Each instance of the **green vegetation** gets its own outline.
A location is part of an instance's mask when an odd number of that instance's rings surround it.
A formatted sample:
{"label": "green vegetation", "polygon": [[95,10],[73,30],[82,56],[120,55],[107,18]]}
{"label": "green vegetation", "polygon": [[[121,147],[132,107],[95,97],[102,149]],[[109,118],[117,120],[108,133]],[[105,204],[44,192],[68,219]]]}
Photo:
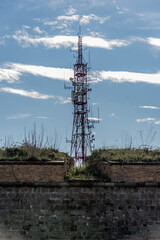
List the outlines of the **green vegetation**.
{"label": "green vegetation", "polygon": [[104,161],[109,162],[113,161],[120,162],[160,162],[160,151],[159,149],[153,150],[147,148],[139,149],[130,148],[126,148],[124,149],[102,149],[94,150],[91,155],[91,156],[88,157],[88,161],[91,162]]}
{"label": "green vegetation", "polygon": [[99,180],[104,181],[102,180],[109,181],[108,176],[107,176],[103,174],[102,173],[97,166],[96,163],[86,163],[86,164],[79,166],[75,166],[71,167],[67,173],[66,174],[65,178],[68,180]]}
{"label": "green vegetation", "polygon": [[69,170],[66,174],[65,178],[68,180],[93,180],[96,178],[89,172],[88,167],[87,165],[82,165],[84,166],[75,166],[70,169]]}
{"label": "green vegetation", "polygon": [[60,161],[64,161],[68,163],[69,164],[73,163],[73,159],[66,154],[67,153],[60,152],[56,149],[48,148],[40,148],[26,143],[21,146],[13,147],[9,147],[2,149],[0,149],[0,161],[42,161],[55,161],[59,160]]}
{"label": "green vegetation", "polygon": [[160,162],[160,151],[159,149],[153,150],[147,148],[139,149],[130,148],[126,148],[124,149],[102,149],[94,150],[91,155],[87,158],[87,162],[85,165],[77,167],[73,167],[68,171],[66,175],[66,179],[73,180],[93,180],[110,181],[110,180],[107,175],[104,175],[102,170],[101,167],[101,163],[102,161],[109,162],[118,162],[122,163],[129,162]]}
{"label": "green vegetation", "polygon": [[24,136],[22,141],[18,142],[18,143],[14,141],[12,137],[5,138],[4,145],[5,146],[0,148],[0,161],[64,161],[67,165],[67,169],[74,164],[74,160],[67,154],[58,150],[60,146],[61,141],[58,137],[56,131],[48,136],[48,135],[43,126],[43,124],[39,130],[38,131],[36,125],[34,124],[32,129],[29,131],[27,133],[25,128],[24,132]]}
{"label": "green vegetation", "polygon": [[[85,164],[81,166],[74,166],[74,159],[67,154],[58,150],[61,144],[61,140],[57,135],[56,131],[48,136],[43,126],[38,130],[35,124],[32,129],[27,133],[25,128],[23,140],[19,143],[15,143],[12,138],[6,138],[3,147],[0,148],[0,161],[65,161],[66,171],[66,180],[93,180],[110,181],[107,175],[104,175],[101,162],[103,161],[108,162],[118,162],[122,163],[127,162],[160,162],[160,149],[153,150],[148,148],[130,148],[132,147],[117,149],[109,149],[105,148],[96,150],[94,150],[90,156],[88,156]],[[149,136],[151,135],[151,141],[155,135],[152,134],[152,128],[146,138],[150,140]],[[144,138],[142,132],[141,134],[142,141]]]}

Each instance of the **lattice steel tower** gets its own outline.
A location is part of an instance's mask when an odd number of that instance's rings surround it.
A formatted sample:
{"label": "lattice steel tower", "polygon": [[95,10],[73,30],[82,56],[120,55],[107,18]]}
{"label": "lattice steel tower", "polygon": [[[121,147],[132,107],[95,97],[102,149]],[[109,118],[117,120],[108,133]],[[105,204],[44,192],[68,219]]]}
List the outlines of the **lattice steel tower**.
{"label": "lattice steel tower", "polygon": [[92,133],[93,123],[89,120],[88,115],[89,110],[88,107],[88,92],[92,90],[89,86],[88,75],[87,77],[88,68],[87,64],[83,58],[82,40],[82,36],[83,35],[79,34],[78,39],[78,55],[76,61],[74,65],[74,77],[75,78],[71,79],[73,88],[72,93],[72,100],[74,107],[74,111],[73,126],[72,131],[71,150],[70,155],[74,157],[76,162],[77,161],[81,163],[85,163],[86,157],[92,150],[93,146],[94,136]]}

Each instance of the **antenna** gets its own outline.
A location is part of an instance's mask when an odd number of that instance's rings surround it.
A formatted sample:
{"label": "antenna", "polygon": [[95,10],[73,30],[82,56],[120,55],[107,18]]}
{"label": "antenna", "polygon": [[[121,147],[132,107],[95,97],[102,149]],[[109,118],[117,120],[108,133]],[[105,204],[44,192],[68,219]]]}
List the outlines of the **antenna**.
{"label": "antenna", "polygon": [[89,58],[88,63],[88,71],[92,70],[91,69],[91,63],[90,54],[90,50],[89,53],[88,60]]}
{"label": "antenna", "polygon": [[79,31],[78,36],[81,36],[81,25],[79,25]]}
{"label": "antenna", "polygon": [[99,106],[98,108],[98,124],[100,120],[99,110]]}
{"label": "antenna", "polygon": [[72,131],[72,135],[71,146],[70,155],[74,157],[75,161],[81,164],[86,162],[86,158],[88,154],[92,151],[94,146],[93,141],[94,143],[94,138],[92,132],[92,128],[94,128],[94,123],[89,120],[88,115],[89,111],[88,106],[88,92],[92,90],[91,89],[89,85],[88,76],[88,68],[87,64],[83,59],[83,52],[82,41],[81,28],[79,25],[78,46],[78,53],[77,57],[76,62],[74,65],[74,76],[72,80],[72,90],[71,95],[72,101],[74,108],[74,113]]}

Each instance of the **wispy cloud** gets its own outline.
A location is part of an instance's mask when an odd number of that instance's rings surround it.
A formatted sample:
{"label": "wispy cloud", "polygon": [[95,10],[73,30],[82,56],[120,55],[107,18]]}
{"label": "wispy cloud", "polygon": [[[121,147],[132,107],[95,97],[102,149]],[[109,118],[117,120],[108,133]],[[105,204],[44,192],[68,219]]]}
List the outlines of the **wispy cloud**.
{"label": "wispy cloud", "polygon": [[113,114],[109,114],[109,117],[115,117],[115,113],[111,113]]}
{"label": "wispy cloud", "polygon": [[156,126],[157,125],[160,125],[160,121],[155,121]]}
{"label": "wispy cloud", "polygon": [[89,34],[93,37],[97,37],[104,38],[104,37],[100,32],[90,31]]}
{"label": "wispy cloud", "polygon": [[141,119],[136,119],[136,122],[139,123],[145,123],[146,122],[151,123],[156,125],[160,125],[160,120],[158,120],[155,118],[139,118]]}
{"label": "wispy cloud", "polygon": [[109,80],[113,82],[121,83],[128,82],[133,83],[142,82],[150,84],[155,84],[159,85],[160,83],[160,72],[156,73],[149,74],[147,73],[138,73],[134,72],[120,71],[98,71],[93,73],[95,74],[93,75],[97,76],[97,81]]}
{"label": "wispy cloud", "polygon": [[88,24],[92,21],[95,21],[101,24],[105,23],[106,21],[110,20],[110,16],[100,17],[94,14],[84,15],[80,15],[76,14],[76,9],[70,8],[69,11],[67,11],[66,15],[61,15],[59,16],[54,20],[53,21],[45,19],[43,20],[43,24],[46,25],[53,26],[55,28],[64,29],[62,28],[67,28],[73,24],[75,22],[80,22],[78,23],[82,25],[86,25]]}
{"label": "wispy cloud", "polygon": [[56,96],[44,94],[40,93],[36,91],[30,90],[32,91],[28,91],[23,89],[18,89],[6,87],[1,87],[0,90],[0,92],[8,93],[13,94],[19,95],[25,97],[27,97],[35,99],[40,99],[45,100],[50,99],[54,99],[56,104],[58,103],[61,104],[66,104],[72,101],[71,100],[70,98],[66,98],[61,96]]}
{"label": "wispy cloud", "polygon": [[59,16],[58,15],[57,20],[64,21],[78,21],[79,19],[79,15],[72,15],[70,16],[66,15],[68,16],[63,15],[61,16]]}
{"label": "wispy cloud", "polygon": [[139,123],[146,122],[150,122],[155,121],[155,118],[145,118],[141,119],[136,119],[136,122]]}
{"label": "wispy cloud", "polygon": [[37,99],[51,99],[55,98],[54,96],[50,95],[42,94],[38,92],[31,90],[33,91],[28,91],[21,89],[17,89],[6,87],[1,87],[0,90],[0,92],[2,92],[14,94],[18,95],[32,98]]}
{"label": "wispy cloud", "polygon": [[[74,74],[72,69],[64,68],[58,68],[41,66],[33,65],[28,65],[17,63],[8,63],[4,64],[5,68],[1,68],[0,71],[0,81],[6,80],[8,83],[12,83],[16,81],[20,81],[20,77],[24,74],[26,73],[31,74],[35,76],[40,76],[56,80],[62,80],[69,81],[69,79],[73,77],[73,73]],[[97,79],[93,82],[97,82],[106,80],[118,83],[122,83],[126,82],[135,83],[141,82],[151,84],[155,84],[160,85],[160,72],[154,73],[141,73],[122,71],[95,71],[91,73],[91,79]],[[146,107],[141,107],[144,108]]]}
{"label": "wispy cloud", "polygon": [[[4,65],[6,66],[4,67],[8,67],[10,69],[5,69],[7,74],[7,71],[11,71],[15,72],[17,77],[16,80],[20,80],[19,79],[18,77],[22,76],[22,74],[26,73],[31,74],[37,76],[47,77],[48,78],[60,80],[64,80],[69,81],[69,78],[73,77],[73,71],[72,69],[62,68],[47,67],[43,66],[32,65],[28,65],[17,63],[8,63]],[[10,80],[12,80],[12,76],[9,77],[11,77]]]}
{"label": "wispy cloud", "polygon": [[[14,39],[23,47],[28,47],[32,45],[35,46],[41,45],[41,44],[48,48],[53,48],[68,47],[72,47],[77,48],[77,36],[71,36],[59,35],[52,37],[44,36],[46,37],[32,37],[28,35],[29,34],[23,31],[17,31],[13,36]],[[86,36],[84,37],[83,38],[83,45],[85,46],[97,48],[102,48],[106,49],[111,50],[115,47],[122,47],[127,46],[131,43],[129,41],[116,39],[109,40],[102,38],[98,37]]]}
{"label": "wispy cloud", "polygon": [[45,116],[38,116],[35,118],[40,119],[47,119],[47,117]]}
{"label": "wispy cloud", "polygon": [[33,29],[36,33],[41,34],[45,33],[44,32],[44,30],[41,30],[40,27],[36,26],[38,27],[34,27]]}
{"label": "wispy cloud", "polygon": [[98,22],[101,24],[102,24],[110,19],[109,15],[108,17],[99,17],[94,14],[90,14],[88,15],[83,15],[80,20],[80,24],[84,24],[85,25],[91,23],[89,22],[93,20]]}
{"label": "wispy cloud", "polygon": [[15,119],[13,120],[18,119],[23,119],[31,116],[31,114],[15,114],[17,115],[8,116],[7,118],[8,120]]}
{"label": "wispy cloud", "polygon": [[35,46],[41,45],[41,44],[48,48],[55,48],[66,47],[70,47],[77,44],[77,37],[75,36],[60,36],[62,35],[51,37],[46,36],[44,37],[32,37],[28,35],[29,34],[25,32],[25,33],[21,31],[17,31],[13,37],[22,47],[28,47],[32,45]]}
{"label": "wispy cloud", "polygon": [[71,6],[69,6],[69,8],[64,12],[68,15],[72,15],[76,13],[78,11],[76,9]]}
{"label": "wispy cloud", "polygon": [[147,39],[147,42],[151,45],[155,47],[160,49],[160,38],[153,38],[151,37]]}
{"label": "wispy cloud", "polygon": [[88,120],[92,122],[102,121],[102,119],[94,117],[88,117]]}
{"label": "wispy cloud", "polygon": [[107,40],[103,38],[97,37],[95,37],[87,36],[83,38],[83,44],[89,47],[99,48],[103,48],[106,49],[111,50],[115,47],[124,47],[129,45],[130,43],[129,41],[116,39],[111,40]]}
{"label": "wispy cloud", "polygon": [[[21,46],[26,48],[26,47],[42,45],[48,48],[72,47],[74,48],[77,47],[77,36],[65,35],[48,36],[45,32],[45,31],[40,29],[38,26],[32,29],[39,34],[45,33],[44,34],[41,38],[40,36],[29,35],[24,25],[22,29],[23,30],[19,30],[14,33],[13,36],[4,36],[3,38],[2,45],[5,38],[11,38],[11,37],[17,41]],[[122,47],[127,46],[135,42],[143,42],[144,44],[148,44],[158,49],[160,49],[160,38],[148,37],[149,38],[135,37],[129,37],[131,38],[127,40],[125,39],[106,39],[103,37],[97,32],[90,32],[91,36],[84,36],[83,39],[83,45],[90,47],[101,48],[111,50],[115,47]],[[75,21],[79,21],[81,25],[82,24],[88,24],[91,20],[95,20],[102,24],[104,21],[109,20],[109,17],[107,17],[101,18],[93,14],[89,14],[91,15],[84,15],[81,19],[79,15],[64,15],[58,17],[56,21],[53,21],[43,20],[44,25],[56,26],[56,28],[58,28],[62,30],[66,27],[66,34],[70,33],[70,30],[68,28],[68,23],[69,25]],[[64,31],[62,31],[61,34],[64,34]],[[61,22],[59,25],[59,21]]]}
{"label": "wispy cloud", "polygon": [[18,82],[21,75],[23,75],[19,72],[13,69],[0,68],[0,81],[5,81],[9,83],[13,83],[17,81]]}
{"label": "wispy cloud", "polygon": [[132,21],[134,22],[138,20],[139,24],[136,26],[140,29],[145,30],[159,30],[160,28],[160,15],[159,11],[155,11],[149,10],[151,11],[136,12],[135,11],[133,15],[133,19]]}
{"label": "wispy cloud", "polygon": [[146,109],[160,109],[160,107],[152,106],[139,106],[139,108]]}
{"label": "wispy cloud", "polygon": [[57,96],[58,101],[62,104],[66,104],[71,102],[71,98],[70,97],[66,98],[65,98],[61,96]]}
{"label": "wispy cloud", "polygon": [[5,46],[5,39],[8,37],[4,36],[2,37],[0,37],[0,45]]}

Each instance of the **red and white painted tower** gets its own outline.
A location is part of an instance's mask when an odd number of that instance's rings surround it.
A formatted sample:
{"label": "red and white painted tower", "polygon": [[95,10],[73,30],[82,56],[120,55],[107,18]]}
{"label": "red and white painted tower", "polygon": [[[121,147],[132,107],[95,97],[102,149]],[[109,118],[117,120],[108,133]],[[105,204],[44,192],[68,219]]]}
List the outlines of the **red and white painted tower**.
{"label": "red and white painted tower", "polygon": [[88,76],[87,77],[88,68],[87,64],[83,58],[82,37],[81,33],[80,35],[79,33],[78,40],[78,55],[76,61],[74,65],[74,78],[70,80],[72,80],[72,100],[74,107],[74,111],[73,126],[72,130],[71,149],[70,155],[74,157],[75,161],[82,163],[86,162],[86,157],[92,150],[93,146],[94,136],[92,133],[93,123],[89,120],[88,115],[89,110],[88,109],[88,93],[92,89],[89,87]]}

